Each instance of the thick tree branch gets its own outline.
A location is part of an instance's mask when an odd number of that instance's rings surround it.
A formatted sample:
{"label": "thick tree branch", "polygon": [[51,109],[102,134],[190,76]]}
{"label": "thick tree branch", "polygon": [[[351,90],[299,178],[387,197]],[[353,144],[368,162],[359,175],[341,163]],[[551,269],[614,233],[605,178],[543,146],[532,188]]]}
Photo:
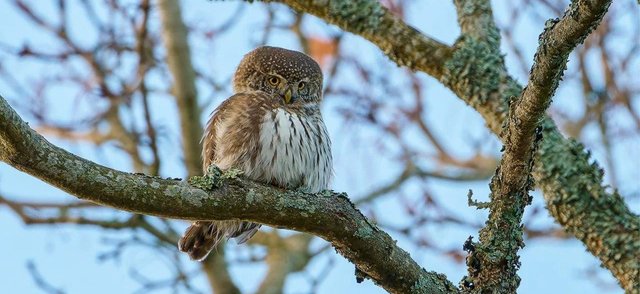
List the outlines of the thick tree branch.
{"label": "thick tree branch", "polygon": [[[490,286],[479,276],[485,274],[489,280],[500,281],[500,288],[507,292],[515,292],[519,280],[515,274],[519,264],[516,252],[523,232],[518,225],[528,198],[526,191],[530,186],[531,151],[536,129],[540,123],[562,76],[570,53],[599,24],[612,1],[597,1],[573,1],[561,20],[551,20],[546,23],[544,32],[540,36],[540,45],[536,54],[529,82],[519,98],[511,107],[502,138],[506,151],[500,168],[492,183],[492,212],[486,227],[481,232],[480,238],[485,247],[490,247],[503,258],[496,260],[511,261],[498,264],[495,259],[484,259],[473,254],[470,264],[479,264],[483,272],[477,273],[470,266],[470,274],[483,281],[482,286]],[[563,149],[580,163],[572,163],[566,159],[558,160],[562,153],[549,152],[549,148],[555,148],[566,145],[549,119],[543,122],[548,135],[542,150],[542,174],[538,174],[550,211],[567,230],[582,240],[590,251],[600,258],[627,291],[631,291],[638,286],[639,270],[637,266],[640,226],[637,216],[633,215],[616,194],[609,196],[601,186],[601,175],[590,177],[589,183],[578,180],[577,176],[584,171],[593,171],[581,149],[574,151]],[[581,202],[597,209],[597,215],[572,204],[583,195]],[[572,174],[570,178],[549,176],[557,173]],[[509,273],[513,275],[514,280],[504,279]],[[572,196],[567,199],[566,190],[571,190]],[[565,163],[574,165],[572,172]],[[505,220],[509,220],[511,226],[505,227]],[[595,173],[585,172],[585,178]],[[485,47],[490,49],[495,44],[490,44]],[[564,218],[568,213],[574,218]],[[500,75],[495,75],[499,80],[504,78]],[[560,183],[566,186],[558,190]],[[494,211],[502,215],[496,218]],[[561,169],[556,169],[558,164],[563,165]],[[482,43],[476,41],[475,46]],[[555,165],[556,168],[546,169]],[[562,206],[561,210],[554,209]],[[612,230],[610,226],[618,228]]]}
{"label": "thick tree branch", "polygon": [[314,0],[301,1],[297,0],[267,0],[263,2],[278,2],[283,3],[296,10],[312,14],[347,31],[363,37],[375,44],[390,58],[399,65],[406,66],[412,69],[423,71],[437,78],[443,75],[444,63],[450,56],[452,52],[450,47],[424,35],[392,14],[376,0],[338,1]]}
{"label": "thick tree branch", "polygon": [[[530,202],[528,192],[532,187],[531,170],[533,166],[533,155],[540,137],[534,138],[534,130],[539,127],[540,122],[563,73],[569,53],[585,38],[602,19],[611,1],[601,1],[592,7],[595,11],[590,11],[582,5],[574,3],[561,20],[552,20],[540,37],[540,44],[532,70],[529,83],[518,100],[511,105],[509,116],[503,137],[505,149],[501,164],[492,180],[491,187],[492,193],[489,207],[491,211],[486,225],[480,232],[480,244],[466,244],[471,253],[468,259],[470,277],[464,282],[472,292],[497,291],[501,293],[515,293],[520,281],[516,273],[520,265],[517,250],[524,245],[522,241],[522,229],[520,224],[525,206]],[[472,34],[481,28],[488,27],[497,30],[493,23],[489,0],[460,0],[456,1],[464,33],[468,31]],[[583,11],[581,17],[576,18],[570,10]],[[491,47],[495,48],[499,41],[491,40]]]}
{"label": "thick tree branch", "polygon": [[[494,133],[500,134],[509,109],[510,97],[519,97],[523,89],[507,72],[502,55],[486,40],[499,40],[498,31],[487,30],[475,36],[461,36],[453,47],[448,47],[422,35],[391,15],[375,1],[348,1],[332,0],[330,6],[324,5],[326,1],[314,0],[298,1],[276,0],[297,10],[313,14],[345,30],[364,37],[376,45],[396,63],[426,72],[439,80],[459,97],[479,112]],[[602,182],[602,172],[598,166],[589,162],[589,154],[580,143],[565,139],[550,118],[545,115],[542,122],[544,139],[537,153],[534,177],[538,186],[543,190],[548,209],[553,217],[571,234],[583,242],[589,251],[600,259],[604,266],[610,270],[625,289],[631,289],[634,285],[640,285],[637,264],[640,252],[640,222],[637,215],[631,212],[617,192],[608,193]],[[571,16],[580,19],[594,15],[588,11],[598,8],[601,1],[584,1],[584,6],[591,9],[573,11]],[[335,7],[348,7],[353,9],[339,10]],[[373,29],[368,28],[373,23]]]}
{"label": "thick tree branch", "polygon": [[[539,46],[534,57],[534,63],[529,77],[529,81],[515,107],[515,116],[521,121],[509,124],[509,133],[516,137],[504,139],[508,144],[510,140],[518,141],[522,138],[532,138],[534,132],[551,101],[552,96],[557,88],[567,64],[569,55],[577,45],[582,43],[586,38],[599,24],[611,4],[611,0],[595,0],[593,1],[573,1],[561,19],[550,19],[545,24],[545,28],[539,38]],[[514,156],[522,156],[527,153],[526,146],[519,146]]]}
{"label": "thick tree branch", "polygon": [[[524,246],[523,239],[522,217],[526,206],[531,202],[528,191],[533,189],[533,180],[531,176],[533,165],[533,157],[541,137],[517,136],[523,132],[522,128],[535,128],[537,124],[523,126],[517,122],[525,118],[517,117],[518,103],[512,103],[503,138],[505,152],[490,185],[491,191],[489,203],[477,207],[488,207],[490,211],[488,219],[479,233],[479,243],[473,243],[470,237],[463,247],[470,253],[467,258],[468,274],[461,283],[464,291],[470,293],[516,293],[521,278],[516,274],[520,264],[518,250]],[[455,3],[464,39],[481,45],[495,56],[499,56],[500,36],[494,21],[490,1],[486,0],[456,0]],[[503,63],[500,57],[496,61]],[[540,112],[538,119],[544,114]]]}
{"label": "thick tree branch", "polygon": [[167,52],[167,63],[171,72],[174,82],[173,87],[173,93],[176,98],[180,115],[182,140],[185,158],[184,158],[189,177],[201,174],[202,165],[200,155],[201,147],[199,143],[202,133],[202,127],[200,124],[200,110],[197,103],[197,93],[195,83],[195,72],[191,60],[190,48],[187,41],[187,29],[182,19],[180,6],[177,0],[160,0],[158,4],[162,21],[163,33],[163,38]]}
{"label": "thick tree branch", "polygon": [[4,99],[0,97],[0,159],[17,169],[32,175],[84,200],[136,213],[188,220],[212,220],[241,219],[310,233],[321,237],[330,242],[338,251],[375,282],[391,293],[448,293],[457,292],[457,288],[442,275],[424,270],[387,234],[379,229],[358,211],[344,194],[329,192],[314,194],[285,190],[263,185],[238,177],[228,176],[208,176],[203,178],[218,187],[208,192],[191,186],[183,181],[120,172],[88,161],[54,146],[27,126]]}

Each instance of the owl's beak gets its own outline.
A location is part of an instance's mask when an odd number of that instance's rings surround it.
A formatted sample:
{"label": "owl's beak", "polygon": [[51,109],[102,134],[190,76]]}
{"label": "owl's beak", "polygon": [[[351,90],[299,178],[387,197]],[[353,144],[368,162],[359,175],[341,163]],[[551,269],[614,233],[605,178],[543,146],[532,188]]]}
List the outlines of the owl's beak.
{"label": "owl's beak", "polygon": [[292,102],[292,98],[294,99],[296,98],[294,94],[293,96],[292,90],[291,88],[287,88],[284,94],[284,98],[285,102],[286,103],[288,104]]}

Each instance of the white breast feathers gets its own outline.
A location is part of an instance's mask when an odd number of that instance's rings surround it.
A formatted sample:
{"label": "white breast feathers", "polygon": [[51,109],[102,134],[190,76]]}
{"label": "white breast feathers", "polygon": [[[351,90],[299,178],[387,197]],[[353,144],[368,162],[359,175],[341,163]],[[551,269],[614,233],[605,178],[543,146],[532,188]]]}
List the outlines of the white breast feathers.
{"label": "white breast feathers", "polygon": [[330,147],[330,139],[322,118],[319,113],[310,115],[306,115],[289,112],[281,108],[278,108],[267,112],[260,127],[259,144],[259,151],[257,159],[251,170],[244,170],[248,177],[258,180],[265,180],[284,187],[295,188],[300,187],[310,192],[318,192],[328,188],[332,173],[332,159]]}

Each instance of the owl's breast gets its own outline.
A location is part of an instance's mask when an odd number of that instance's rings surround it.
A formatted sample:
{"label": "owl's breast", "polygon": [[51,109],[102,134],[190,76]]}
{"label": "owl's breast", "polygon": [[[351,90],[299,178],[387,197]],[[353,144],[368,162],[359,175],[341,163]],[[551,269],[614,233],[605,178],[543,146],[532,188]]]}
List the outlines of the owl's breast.
{"label": "owl's breast", "polygon": [[311,115],[288,111],[282,108],[277,108],[266,112],[260,125],[259,137],[257,141],[257,156],[249,162],[245,162],[245,175],[255,180],[272,183],[283,187],[296,188],[301,187],[311,192],[318,192],[328,188],[332,173],[332,159],[330,147],[330,139],[322,118],[319,113]]}

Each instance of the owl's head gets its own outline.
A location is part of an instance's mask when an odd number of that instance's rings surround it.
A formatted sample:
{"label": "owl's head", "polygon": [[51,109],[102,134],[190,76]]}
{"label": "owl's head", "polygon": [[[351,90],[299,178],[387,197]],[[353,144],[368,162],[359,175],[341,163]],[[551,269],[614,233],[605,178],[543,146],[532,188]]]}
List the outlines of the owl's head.
{"label": "owl's head", "polygon": [[247,53],[240,63],[234,76],[233,83],[234,92],[238,93],[252,91],[263,91],[281,98],[285,104],[301,104],[312,102],[319,102],[322,96],[323,75],[319,65],[310,57],[300,52],[276,47],[264,46]]}

